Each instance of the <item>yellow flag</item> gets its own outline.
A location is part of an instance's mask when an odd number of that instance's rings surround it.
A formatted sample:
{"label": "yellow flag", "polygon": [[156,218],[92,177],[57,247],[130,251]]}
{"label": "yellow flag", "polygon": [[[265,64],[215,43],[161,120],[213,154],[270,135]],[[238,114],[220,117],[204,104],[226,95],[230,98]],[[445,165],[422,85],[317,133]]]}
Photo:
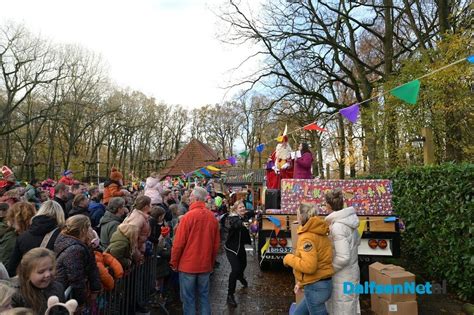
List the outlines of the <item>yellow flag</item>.
{"label": "yellow flag", "polygon": [[279,142],[283,142],[283,136],[280,136],[276,138],[276,141]]}
{"label": "yellow flag", "polygon": [[366,227],[367,220],[360,220],[359,227],[358,226],[358,231],[359,237],[362,237],[362,235]]}
{"label": "yellow flag", "polygon": [[206,168],[211,171],[217,171],[215,172],[220,171],[220,169],[213,166],[207,166]]}
{"label": "yellow flag", "polygon": [[270,239],[267,240],[267,241],[261,249],[261,255],[264,255],[265,251],[269,248],[270,244]]}

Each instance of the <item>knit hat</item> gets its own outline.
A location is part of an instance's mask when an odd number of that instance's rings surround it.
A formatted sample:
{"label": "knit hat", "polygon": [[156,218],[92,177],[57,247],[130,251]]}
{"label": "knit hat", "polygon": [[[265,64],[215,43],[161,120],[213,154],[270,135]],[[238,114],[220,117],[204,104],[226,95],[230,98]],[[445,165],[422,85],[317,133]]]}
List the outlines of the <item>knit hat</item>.
{"label": "knit hat", "polygon": [[70,170],[65,170],[63,173],[64,176],[66,176],[70,174],[72,174],[74,173]]}
{"label": "knit hat", "polygon": [[70,314],[74,314],[78,306],[78,305],[77,301],[73,299],[69,300],[65,303],[60,303],[59,298],[56,296],[51,296],[48,298],[47,305],[47,309],[45,313],[45,315],[49,315],[54,306],[55,309],[60,307],[65,308],[69,315]]}
{"label": "knit hat", "polygon": [[114,167],[112,167],[110,177],[111,180],[118,181],[122,179],[123,179],[123,177],[122,173],[121,173]]}

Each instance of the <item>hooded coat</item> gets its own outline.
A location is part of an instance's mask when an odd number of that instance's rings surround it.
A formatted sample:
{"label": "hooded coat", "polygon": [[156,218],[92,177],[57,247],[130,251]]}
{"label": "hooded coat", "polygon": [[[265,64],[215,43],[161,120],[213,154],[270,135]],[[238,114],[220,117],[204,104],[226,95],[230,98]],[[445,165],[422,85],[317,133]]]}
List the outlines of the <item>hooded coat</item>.
{"label": "hooded coat", "polygon": [[101,286],[99,274],[94,254],[91,251],[83,242],[76,238],[68,235],[60,234],[57,238],[54,246],[54,250],[57,256],[57,279],[65,288],[72,287],[72,298],[76,299],[79,305],[83,305],[86,301],[88,288],[91,291],[96,292],[101,290]]}
{"label": "hooded coat", "polygon": [[106,208],[104,205],[97,201],[91,200],[93,201],[90,201],[88,209],[89,215],[91,222],[92,227],[96,228],[99,224],[102,217],[105,213]]}
{"label": "hooded coat", "polygon": [[360,242],[360,238],[357,229],[359,225],[359,220],[353,207],[349,207],[338,211],[334,211],[325,218],[330,227],[330,237],[332,241],[334,254],[333,265],[335,273],[333,277],[333,289],[331,298],[327,303],[328,310],[330,314],[358,314],[359,310],[359,299],[358,294],[343,294],[343,283],[347,281],[358,285],[360,278],[360,272],[358,262],[358,247]]}
{"label": "hooded coat", "polygon": [[328,236],[329,230],[327,223],[319,217],[315,216],[310,218],[304,225],[298,227],[297,233],[298,239],[296,249],[294,254],[287,254],[284,258],[284,264],[293,268],[293,272],[297,281],[302,286],[316,282],[323,279],[330,278],[334,272],[332,264],[333,256],[331,242]]}
{"label": "hooded coat", "polygon": [[105,252],[110,254],[119,261],[123,269],[126,270],[130,269],[132,262],[132,257],[133,251],[132,246],[130,241],[120,230],[116,230],[113,234],[110,243]]}
{"label": "hooded coat", "polygon": [[16,241],[17,236],[15,230],[7,225],[4,221],[0,220],[0,263],[2,263],[6,266],[8,266],[10,259],[10,257],[14,249]]}
{"label": "hooded coat", "polygon": [[103,202],[104,204],[108,204],[109,200],[114,197],[120,197],[125,195],[125,194],[122,190],[121,191],[122,187],[118,181],[114,180],[108,180],[104,183]]}
{"label": "hooded coat", "polygon": [[151,199],[151,204],[153,205],[162,203],[162,199],[161,195],[163,191],[163,187],[160,182],[159,178],[149,177],[146,180],[145,188],[144,191],[144,195],[150,197]]}
{"label": "hooded coat", "polygon": [[99,224],[100,230],[100,243],[103,248],[107,248],[110,244],[110,240],[114,232],[116,231],[119,224],[122,223],[123,219],[107,210],[100,220]]}
{"label": "hooded coat", "polygon": [[52,234],[49,241],[45,247],[53,251],[55,241],[60,231],[57,224],[56,219],[45,215],[39,215],[32,218],[32,222],[29,228],[17,238],[13,252],[11,255],[10,261],[7,268],[10,276],[14,276],[16,273],[16,269],[25,253],[32,249],[40,246],[46,234],[54,230],[55,230]]}

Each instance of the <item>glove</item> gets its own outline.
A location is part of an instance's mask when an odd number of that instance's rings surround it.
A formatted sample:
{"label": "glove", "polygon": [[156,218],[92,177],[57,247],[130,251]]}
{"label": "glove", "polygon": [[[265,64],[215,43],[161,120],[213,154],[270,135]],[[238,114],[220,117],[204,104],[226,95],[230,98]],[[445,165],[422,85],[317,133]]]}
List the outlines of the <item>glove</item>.
{"label": "glove", "polygon": [[282,169],[286,169],[290,167],[289,163],[286,162],[282,167]]}

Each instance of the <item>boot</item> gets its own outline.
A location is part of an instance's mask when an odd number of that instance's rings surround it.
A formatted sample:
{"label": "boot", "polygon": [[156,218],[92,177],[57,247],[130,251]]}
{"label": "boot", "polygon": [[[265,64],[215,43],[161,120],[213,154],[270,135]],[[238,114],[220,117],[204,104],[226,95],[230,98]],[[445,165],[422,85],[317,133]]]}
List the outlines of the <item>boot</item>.
{"label": "boot", "polygon": [[247,288],[248,287],[248,283],[246,279],[244,278],[243,277],[240,281],[243,286],[243,288]]}
{"label": "boot", "polygon": [[229,294],[227,297],[227,304],[228,304],[232,307],[237,307],[237,304],[234,298],[234,295],[233,294]]}

